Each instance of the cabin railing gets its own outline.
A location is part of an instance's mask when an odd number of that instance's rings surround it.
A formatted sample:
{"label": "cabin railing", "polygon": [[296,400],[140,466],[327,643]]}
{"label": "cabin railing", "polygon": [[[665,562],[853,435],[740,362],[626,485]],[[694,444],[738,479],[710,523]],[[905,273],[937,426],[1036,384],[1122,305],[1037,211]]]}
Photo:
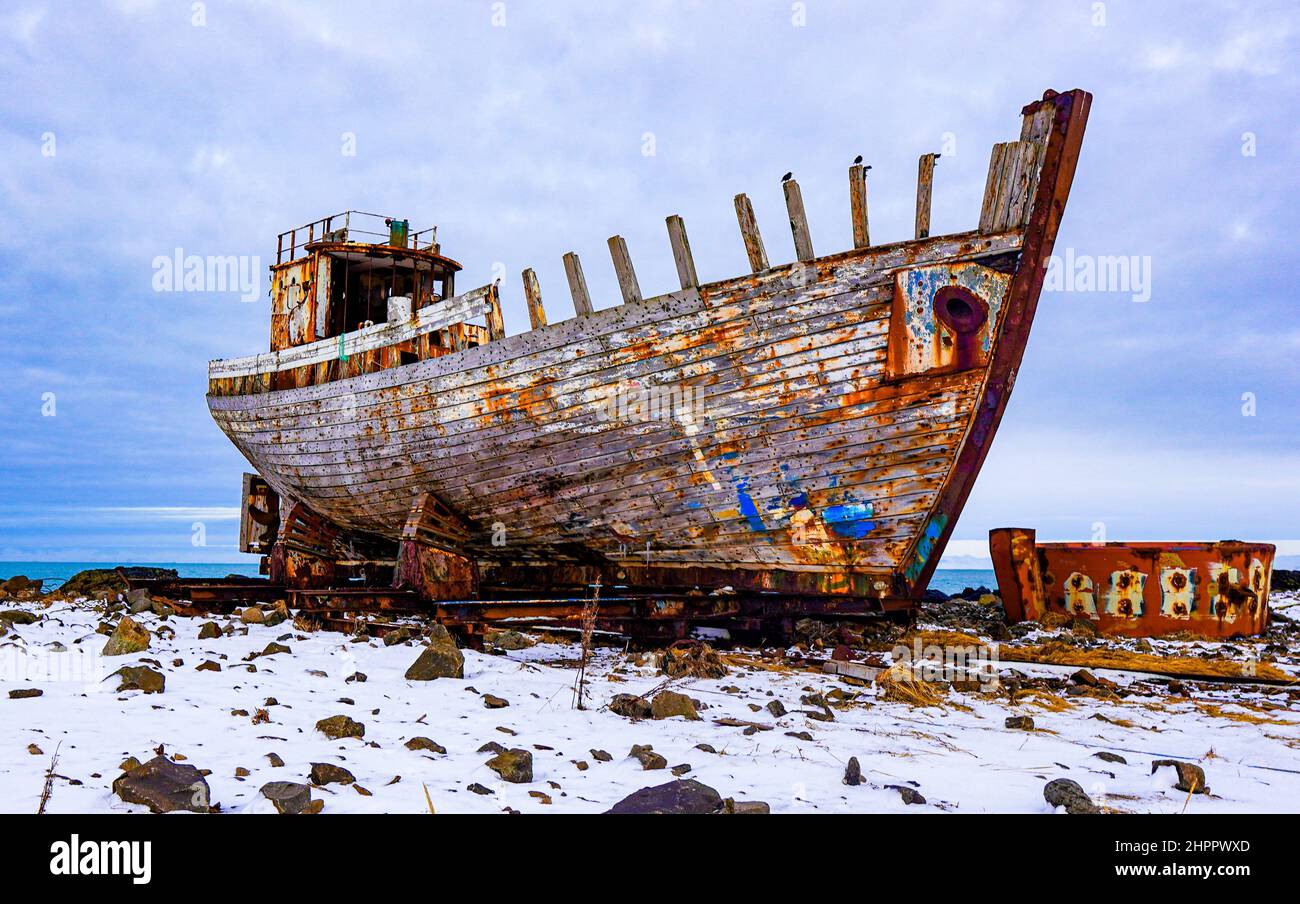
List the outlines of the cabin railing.
{"label": "cabin railing", "polygon": [[393,224],[406,223],[401,218],[354,210],[348,210],[325,217],[280,233],[277,237],[276,265],[297,260],[310,243],[327,240],[365,242],[421,250],[436,250],[436,225],[411,233],[393,229]]}

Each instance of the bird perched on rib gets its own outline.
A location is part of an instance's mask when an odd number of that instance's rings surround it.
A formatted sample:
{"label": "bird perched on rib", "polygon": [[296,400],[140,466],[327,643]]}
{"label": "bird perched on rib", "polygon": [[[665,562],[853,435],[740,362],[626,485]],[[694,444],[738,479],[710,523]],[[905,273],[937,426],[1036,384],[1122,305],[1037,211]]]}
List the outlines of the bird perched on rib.
{"label": "bird perched on rib", "polygon": [[787,172],[782,178],[782,183],[788,182],[793,179],[793,172]]}

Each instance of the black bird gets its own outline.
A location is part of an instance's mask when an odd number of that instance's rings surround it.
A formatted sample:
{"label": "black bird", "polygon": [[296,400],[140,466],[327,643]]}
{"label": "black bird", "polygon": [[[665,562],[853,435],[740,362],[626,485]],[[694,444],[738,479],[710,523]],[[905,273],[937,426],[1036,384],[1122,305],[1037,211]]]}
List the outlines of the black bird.
{"label": "black bird", "polygon": [[863,162],[863,155],[857,155],[853,161],[854,165],[861,165]]}
{"label": "black bird", "polygon": [[782,183],[788,182],[792,180],[793,176],[793,172],[787,172],[782,178]]}

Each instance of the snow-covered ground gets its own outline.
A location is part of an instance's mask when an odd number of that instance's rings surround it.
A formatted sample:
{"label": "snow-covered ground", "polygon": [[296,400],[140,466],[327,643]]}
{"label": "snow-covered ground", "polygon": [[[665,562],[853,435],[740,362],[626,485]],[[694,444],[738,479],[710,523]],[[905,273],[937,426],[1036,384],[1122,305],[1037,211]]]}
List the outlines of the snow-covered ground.
{"label": "snow-covered ground", "polygon": [[[107,638],[94,632],[102,617],[89,603],[7,603],[42,616],[34,625],[14,624],[0,645],[0,812],[35,812],[52,755],[59,754],[49,812],[145,812],[116,798],[110,788],[125,757],[148,760],[158,747],[209,773],[212,800],[226,813],[270,811],[258,788],[270,781],[305,781],[313,761],[346,766],[366,792],[339,783],[312,790],[325,812],[427,812],[425,788],[436,812],[601,812],[635,790],[674,779],[669,769],[646,771],[628,753],[633,744],[651,745],[670,765],[690,764],[685,775],[740,801],[766,801],[774,812],[1051,812],[1041,790],[1051,778],[1072,778],[1099,803],[1123,812],[1300,811],[1300,699],[1293,689],[1200,686],[1186,699],[1144,682],[1144,692],[1117,702],[1070,696],[1060,712],[1025,699],[1012,707],[1004,694],[950,693],[945,705],[920,708],[879,700],[876,690],[807,668],[738,666],[720,680],[674,680],[670,687],[702,702],[701,720],[629,720],[602,707],[616,693],[648,694],[667,680],[632,654],[602,648],[589,670],[590,709],[572,707],[577,646],[548,642],[501,656],[465,650],[465,678],[415,682],[403,678],[420,647],[295,629],[291,621],[272,628],[215,616],[233,634],[197,641],[201,618],[135,616],[153,635],[147,652],[110,658],[97,656]],[[508,785],[484,765],[492,754],[475,752],[489,741],[533,752],[534,781]],[[1190,796],[1173,788],[1173,769],[1150,770],[1154,759],[1183,759],[1203,766],[1211,794]],[[164,693],[117,692],[112,670],[144,663],[166,675]],[[364,739],[329,740],[313,728],[318,720],[342,713],[366,725]],[[833,708],[834,722],[809,718],[800,697],[838,689],[854,699]],[[446,748],[446,755],[406,749],[406,739],[425,736]],[[860,761],[864,783],[851,787],[841,781],[850,756]],[[909,784],[927,798],[924,805],[906,805],[893,785]],[[1031,715],[1037,726],[1031,733],[1003,727],[1009,715]],[[1029,675],[1068,674],[1072,669],[1003,663]],[[751,732],[716,722],[728,718],[771,727]],[[10,700],[9,690],[38,687],[43,696]],[[292,651],[245,660],[274,642]],[[775,719],[765,706],[779,699],[790,714]],[[508,700],[505,708],[486,708],[485,693]],[[1098,752],[1119,753],[1128,764],[1103,761]],[[207,659],[221,664],[221,671],[195,670]],[[1143,678],[1102,673],[1124,685]],[[591,750],[608,751],[613,761],[600,762]],[[467,789],[474,782],[493,792],[485,795]]]}

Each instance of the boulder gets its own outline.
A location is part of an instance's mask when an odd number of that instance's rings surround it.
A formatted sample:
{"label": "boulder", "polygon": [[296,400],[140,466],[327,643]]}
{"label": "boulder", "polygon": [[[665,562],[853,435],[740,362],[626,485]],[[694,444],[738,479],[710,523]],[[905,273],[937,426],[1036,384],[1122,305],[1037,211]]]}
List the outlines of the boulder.
{"label": "boulder", "polygon": [[1064,807],[1068,814],[1091,814],[1099,812],[1096,806],[1081,786],[1076,781],[1061,778],[1053,780],[1047,783],[1043,790],[1043,796],[1047,803],[1053,807]]}
{"label": "boulder", "polygon": [[147,590],[142,588],[137,588],[127,592],[125,596],[125,601],[129,611],[132,614],[140,614],[146,612],[151,611],[153,606],[153,601]]}
{"label": "boulder", "polygon": [[533,781],[533,767],[532,754],[526,750],[515,748],[497,754],[485,764],[498,774],[504,781],[512,783],[527,783]]}
{"label": "boulder", "polygon": [[610,701],[608,705],[609,710],[618,715],[633,719],[643,719],[652,718],[652,705],[642,697],[630,694],[617,694]]}
{"label": "boulder", "polygon": [[241,611],[239,618],[246,624],[262,624],[265,620],[265,614],[258,606],[250,606]]}
{"label": "boulder", "polygon": [[440,678],[453,678],[462,679],[464,675],[464,657],[445,627],[435,623],[432,627],[428,644],[405,674],[407,680],[425,681]]}
{"label": "boulder", "polygon": [[276,781],[267,783],[260,788],[260,793],[272,802],[278,814],[293,815],[300,814],[306,811],[311,805],[311,789],[309,785],[293,782]]}
{"label": "boulder", "polygon": [[102,651],[102,655],[107,656],[125,655],[141,652],[148,649],[150,640],[149,633],[129,616],[124,616],[119,622]]}
{"label": "boulder", "polygon": [[503,708],[509,706],[509,701],[491,694],[484,694],[482,698],[483,703],[486,708],[491,709]]}
{"label": "boulder", "polygon": [[842,781],[844,785],[855,786],[862,784],[862,778],[860,764],[856,757],[850,757],[845,769]]}
{"label": "boulder", "polygon": [[767,711],[775,718],[779,718],[786,715],[787,711],[783,704],[780,700],[775,699],[768,702],[766,706]]}
{"label": "boulder", "polygon": [[90,596],[100,592],[118,593],[127,591],[127,583],[123,576],[135,579],[161,579],[178,577],[177,570],[145,567],[128,567],[119,569],[90,569],[79,572],[59,587],[59,592],[66,596]]}
{"label": "boulder", "polygon": [[918,792],[915,788],[905,785],[886,785],[885,787],[898,792],[904,804],[909,805],[922,805],[927,803],[926,798]]}
{"label": "boulder", "polygon": [[1121,755],[1106,751],[1102,751],[1092,755],[1106,762],[1123,765],[1127,765],[1127,760]]}
{"label": "boulder", "polygon": [[209,813],[209,788],[199,769],[187,764],[179,764],[159,755],[140,766],[125,773],[112,783],[113,792],[126,802],[146,805],[154,814],[183,810],[200,813]]}
{"label": "boulder", "polygon": [[216,639],[222,637],[222,629],[214,622],[208,621],[201,626],[197,636],[199,640],[210,639]]}
{"label": "boulder", "polygon": [[125,666],[112,674],[121,678],[117,691],[140,690],[147,694],[164,692],[165,686],[165,678],[163,674],[145,666]]}
{"label": "boulder", "polygon": [[428,738],[421,736],[416,736],[408,740],[404,746],[410,750],[428,750],[434,753],[441,754],[447,754],[446,748]]}
{"label": "boulder", "polygon": [[1004,724],[1006,729],[1029,731],[1033,731],[1036,726],[1032,717],[1020,715],[1022,716],[1011,716],[1006,718]]}
{"label": "boulder", "polygon": [[533,646],[535,642],[526,635],[514,630],[505,630],[492,635],[489,639],[493,646],[503,650],[514,651],[525,649]]}
{"label": "boulder", "polygon": [[406,626],[402,626],[386,633],[383,637],[383,642],[385,646],[394,646],[405,642],[411,638],[411,633],[410,628]]}
{"label": "boulder", "polygon": [[719,811],[722,807],[722,798],[716,790],[695,780],[677,780],[660,785],[641,789],[624,798],[605,813],[612,814],[708,814]]}
{"label": "boulder", "polygon": [[30,591],[35,592],[39,592],[43,584],[43,580],[33,580],[28,578],[24,575],[16,575],[0,583],[0,590],[7,594],[16,594]]}
{"label": "boulder", "polygon": [[315,726],[316,729],[331,739],[336,740],[344,738],[363,738],[365,734],[365,727],[363,723],[357,722],[345,715],[336,715],[318,721]]}
{"label": "boulder", "polygon": [[1153,760],[1150,773],[1154,774],[1159,768],[1169,766],[1174,767],[1178,778],[1174,787],[1181,792],[1208,793],[1205,774],[1201,767],[1191,763],[1169,759]]}
{"label": "boulder", "polygon": [[694,702],[687,695],[665,690],[655,696],[651,702],[651,714],[654,719],[665,719],[680,716],[688,720],[700,720]]}
{"label": "boulder", "polygon": [[333,764],[325,763],[312,763],[309,778],[312,784],[319,785],[326,785],[331,783],[350,784],[355,783],[355,776],[347,769]]}
{"label": "boulder", "polygon": [[21,699],[36,698],[43,695],[43,690],[35,688],[25,688],[21,689],[9,690],[9,699]]}
{"label": "boulder", "polygon": [[664,769],[667,767],[667,760],[661,755],[654,752],[651,745],[633,745],[628,755],[638,760],[645,771]]}
{"label": "boulder", "polygon": [[12,609],[8,610],[0,611],[0,622],[21,625],[28,625],[33,624],[39,621],[39,616],[23,610]]}

